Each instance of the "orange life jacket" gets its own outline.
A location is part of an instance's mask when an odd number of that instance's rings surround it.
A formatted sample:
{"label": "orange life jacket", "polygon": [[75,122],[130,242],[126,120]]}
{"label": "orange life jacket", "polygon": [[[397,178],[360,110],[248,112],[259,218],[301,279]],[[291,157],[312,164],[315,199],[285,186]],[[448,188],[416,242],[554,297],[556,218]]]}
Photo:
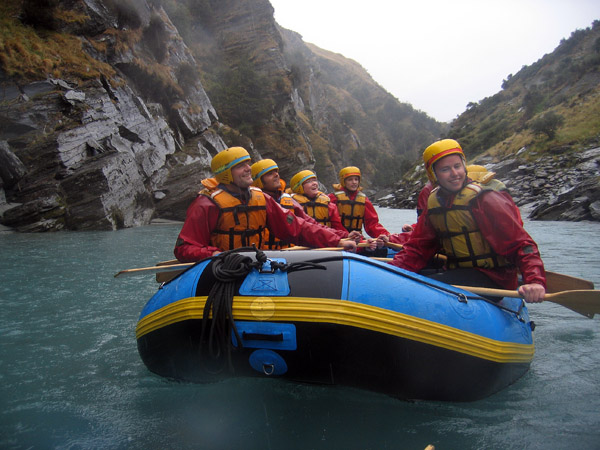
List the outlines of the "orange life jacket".
{"label": "orange life jacket", "polygon": [[292,194],[293,199],[295,200],[303,206],[304,211],[316,221],[328,227],[331,227],[331,220],[330,220],[328,207],[330,200],[328,196],[321,192],[313,199],[310,199],[304,195],[295,193]]}
{"label": "orange life jacket", "polygon": [[220,211],[217,227],[211,232],[211,245],[215,246],[224,251],[256,244],[257,249],[262,247],[262,233],[266,226],[266,201],[263,193],[259,188],[249,187],[250,197],[249,201],[245,204],[225,190],[218,187],[218,183],[214,178],[201,181],[205,188],[199,193],[208,197],[219,207]]}
{"label": "orange life jacket", "polygon": [[354,200],[350,199],[346,191],[338,184],[332,186],[337,190],[334,193],[337,199],[337,206],[343,226],[350,232],[355,230],[361,232],[363,226],[365,211],[366,195],[359,190]]}

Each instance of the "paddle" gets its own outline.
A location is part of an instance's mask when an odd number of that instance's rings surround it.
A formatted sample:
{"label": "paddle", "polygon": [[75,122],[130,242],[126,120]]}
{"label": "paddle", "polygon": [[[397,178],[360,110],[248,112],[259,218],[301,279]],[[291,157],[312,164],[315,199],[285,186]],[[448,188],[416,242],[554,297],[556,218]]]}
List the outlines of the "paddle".
{"label": "paddle", "polygon": [[[554,293],[572,290],[593,290],[595,286],[593,282],[584,279],[545,270],[546,280],[546,289],[547,293]],[[396,250],[402,249],[402,245],[389,243],[385,245]],[[441,254],[436,254],[434,258],[435,258],[445,262],[446,256]],[[382,261],[391,261],[393,258],[372,258]]]}
{"label": "paddle", "polygon": [[[594,283],[587,280],[558,273],[546,271],[547,287],[547,293],[553,293],[571,290],[590,290],[594,289]],[[170,270],[175,267],[180,267],[182,270],[194,263],[180,263],[179,265],[177,260],[170,260],[157,263],[155,266],[142,268],[123,270],[114,275],[116,277],[126,274],[148,271],[162,272],[167,268]],[[344,249],[340,247],[328,247],[314,250],[327,251],[337,251]],[[371,259],[387,262],[392,261],[394,258],[371,257]],[[285,250],[307,250],[310,248],[304,247],[294,247]]]}
{"label": "paddle", "polygon": [[121,276],[119,275],[132,274],[149,271],[156,272],[161,272],[172,271],[175,269],[184,269],[191,266],[196,263],[181,263],[179,264],[161,265],[157,265],[149,267],[129,269],[119,271],[119,272],[114,275],[115,278]]}
{"label": "paddle", "polygon": [[[551,293],[547,293],[544,298],[544,301],[548,301],[559,304],[589,318],[593,318],[595,314],[600,313],[600,290],[568,290],[566,291]],[[454,285],[454,287],[469,291],[481,295],[488,295],[502,297],[523,298],[516,291],[469,286],[462,286]]]}
{"label": "paddle", "polygon": [[[549,271],[546,271],[546,290],[547,294],[558,293],[566,291],[594,290],[594,283],[584,279]],[[172,274],[164,273],[160,275],[157,274],[157,282],[167,281],[195,263],[182,263],[178,264],[178,260],[170,260],[157,263],[156,266],[134,269],[123,270],[116,274],[115,277],[125,274],[131,274],[148,271],[159,272],[166,272],[170,271],[175,272]],[[344,249],[340,247],[326,247],[328,248],[313,249],[320,251],[339,251]],[[297,247],[286,248],[285,251],[298,250],[310,250],[309,247]],[[392,261],[392,258],[371,257],[371,259],[387,262]],[[399,244],[388,243],[388,246],[395,246],[401,249],[403,245]],[[366,247],[368,244],[360,242],[359,247]],[[172,270],[177,267],[180,270]],[[442,257],[445,255],[436,255]]]}
{"label": "paddle", "polygon": [[572,290],[594,290],[594,283],[587,280],[554,272],[546,271],[547,292],[551,293]]}
{"label": "paddle", "polygon": [[[114,275],[115,278],[122,275],[133,274],[144,272],[153,272],[157,273],[170,271],[175,272],[180,272],[196,263],[177,263],[179,260],[170,260],[157,263],[155,266],[122,270]],[[331,251],[338,251],[345,250],[341,247],[329,247],[312,249],[308,247],[292,247],[287,249],[283,249],[284,251],[297,250]],[[358,244],[359,247],[364,245]]]}
{"label": "paddle", "polygon": [[403,245],[390,242],[386,242],[385,246],[394,250],[399,251],[403,249]]}

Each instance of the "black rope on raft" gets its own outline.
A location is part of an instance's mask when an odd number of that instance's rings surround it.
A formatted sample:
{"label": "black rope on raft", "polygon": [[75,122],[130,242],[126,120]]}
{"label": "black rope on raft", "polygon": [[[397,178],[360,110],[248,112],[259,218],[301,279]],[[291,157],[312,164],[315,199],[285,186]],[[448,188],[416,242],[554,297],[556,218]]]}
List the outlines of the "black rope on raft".
{"label": "black rope on raft", "polygon": [[[237,290],[237,283],[248,275],[253,268],[260,270],[269,259],[264,252],[253,246],[223,252],[214,257],[211,266],[212,273],[216,280],[211,288],[204,307],[200,343],[200,353],[202,357],[207,356],[213,361],[219,361],[225,354],[228,368],[233,372],[233,366],[231,358],[231,333],[233,332],[239,347],[243,345],[233,318],[233,298]],[[288,264],[270,260],[272,272],[278,269],[284,272],[291,272],[312,269],[326,269],[326,267],[318,264],[307,262],[300,262]],[[252,249],[255,253],[255,261],[249,256],[238,253]],[[224,369],[224,365],[217,369],[217,373]]]}
{"label": "black rope on raft", "polygon": [[[232,308],[233,299],[236,289],[236,282],[247,275],[255,264],[250,256],[244,255],[236,252],[243,249],[235,249],[238,251],[226,251],[215,256],[211,264],[212,273],[216,280],[211,288],[204,307],[200,343],[200,352],[202,357],[207,356],[214,361],[218,361],[226,353],[228,368],[232,371],[230,336],[232,331],[241,347],[241,340],[233,319]],[[206,353],[203,346],[206,341],[207,345]],[[224,367],[220,367],[217,372],[222,371]]]}

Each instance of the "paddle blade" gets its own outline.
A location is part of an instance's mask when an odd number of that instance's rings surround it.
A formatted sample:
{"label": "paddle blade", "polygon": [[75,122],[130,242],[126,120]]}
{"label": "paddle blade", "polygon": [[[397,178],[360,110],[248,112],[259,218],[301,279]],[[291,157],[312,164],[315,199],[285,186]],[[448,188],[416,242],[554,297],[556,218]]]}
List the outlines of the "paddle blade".
{"label": "paddle blade", "polygon": [[593,318],[595,314],[600,314],[600,290],[572,290],[551,294],[547,294],[545,300],[553,302],[572,310],[589,318]]}
{"label": "paddle blade", "polygon": [[167,282],[170,281],[177,276],[182,273],[185,269],[181,270],[172,271],[157,273],[156,276],[156,281],[159,283]]}
{"label": "paddle blade", "polygon": [[555,272],[545,271],[546,279],[546,289],[547,293],[554,293],[572,290],[590,290],[594,289],[594,283],[587,280]]}

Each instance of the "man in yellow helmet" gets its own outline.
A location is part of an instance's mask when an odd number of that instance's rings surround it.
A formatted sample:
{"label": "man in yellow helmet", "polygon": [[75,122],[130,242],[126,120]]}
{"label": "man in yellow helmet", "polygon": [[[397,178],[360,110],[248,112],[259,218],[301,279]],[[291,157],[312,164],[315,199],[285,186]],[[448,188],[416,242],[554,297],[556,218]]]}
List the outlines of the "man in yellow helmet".
{"label": "man in yellow helmet", "polygon": [[188,209],[186,219],[178,237],[174,251],[176,258],[183,262],[193,262],[212,256],[220,252],[254,244],[261,248],[262,231],[265,227],[278,238],[300,245],[315,247],[341,246],[354,252],[357,246],[351,241],[340,241],[339,237],[331,231],[307,222],[282,208],[269,196],[264,195],[260,189],[252,186],[253,180],[251,175],[250,156],[243,147],[231,147],[217,154],[211,161],[211,169],[216,177],[203,180],[202,184],[204,188]]}
{"label": "man in yellow helmet", "polygon": [[[270,196],[281,206],[286,209],[293,211],[295,215],[312,224],[319,224],[312,217],[306,214],[303,208],[298,202],[294,200],[290,194],[285,192],[286,182],[280,178],[278,165],[273,159],[263,159],[252,164],[251,168],[251,172],[253,180],[253,185],[261,189],[266,194]],[[289,243],[280,240],[276,238],[265,229],[263,240],[263,249],[277,249],[289,247]],[[347,238],[349,234],[344,230],[337,230],[331,229],[342,239]]]}
{"label": "man in yellow helmet", "polygon": [[[432,144],[424,151],[423,158],[428,175],[438,183],[428,198],[427,209],[419,218],[416,227],[401,252],[397,253],[391,264],[418,273],[437,252],[442,251],[448,256],[447,271],[432,276],[446,283],[488,287],[501,287],[505,289],[517,289],[527,302],[540,302],[544,299],[546,282],[544,268],[536,243],[524,229],[518,209],[508,194],[496,188],[474,181],[467,176],[465,156],[457,140],[445,139]],[[517,272],[522,274],[523,284],[518,287]]]}

